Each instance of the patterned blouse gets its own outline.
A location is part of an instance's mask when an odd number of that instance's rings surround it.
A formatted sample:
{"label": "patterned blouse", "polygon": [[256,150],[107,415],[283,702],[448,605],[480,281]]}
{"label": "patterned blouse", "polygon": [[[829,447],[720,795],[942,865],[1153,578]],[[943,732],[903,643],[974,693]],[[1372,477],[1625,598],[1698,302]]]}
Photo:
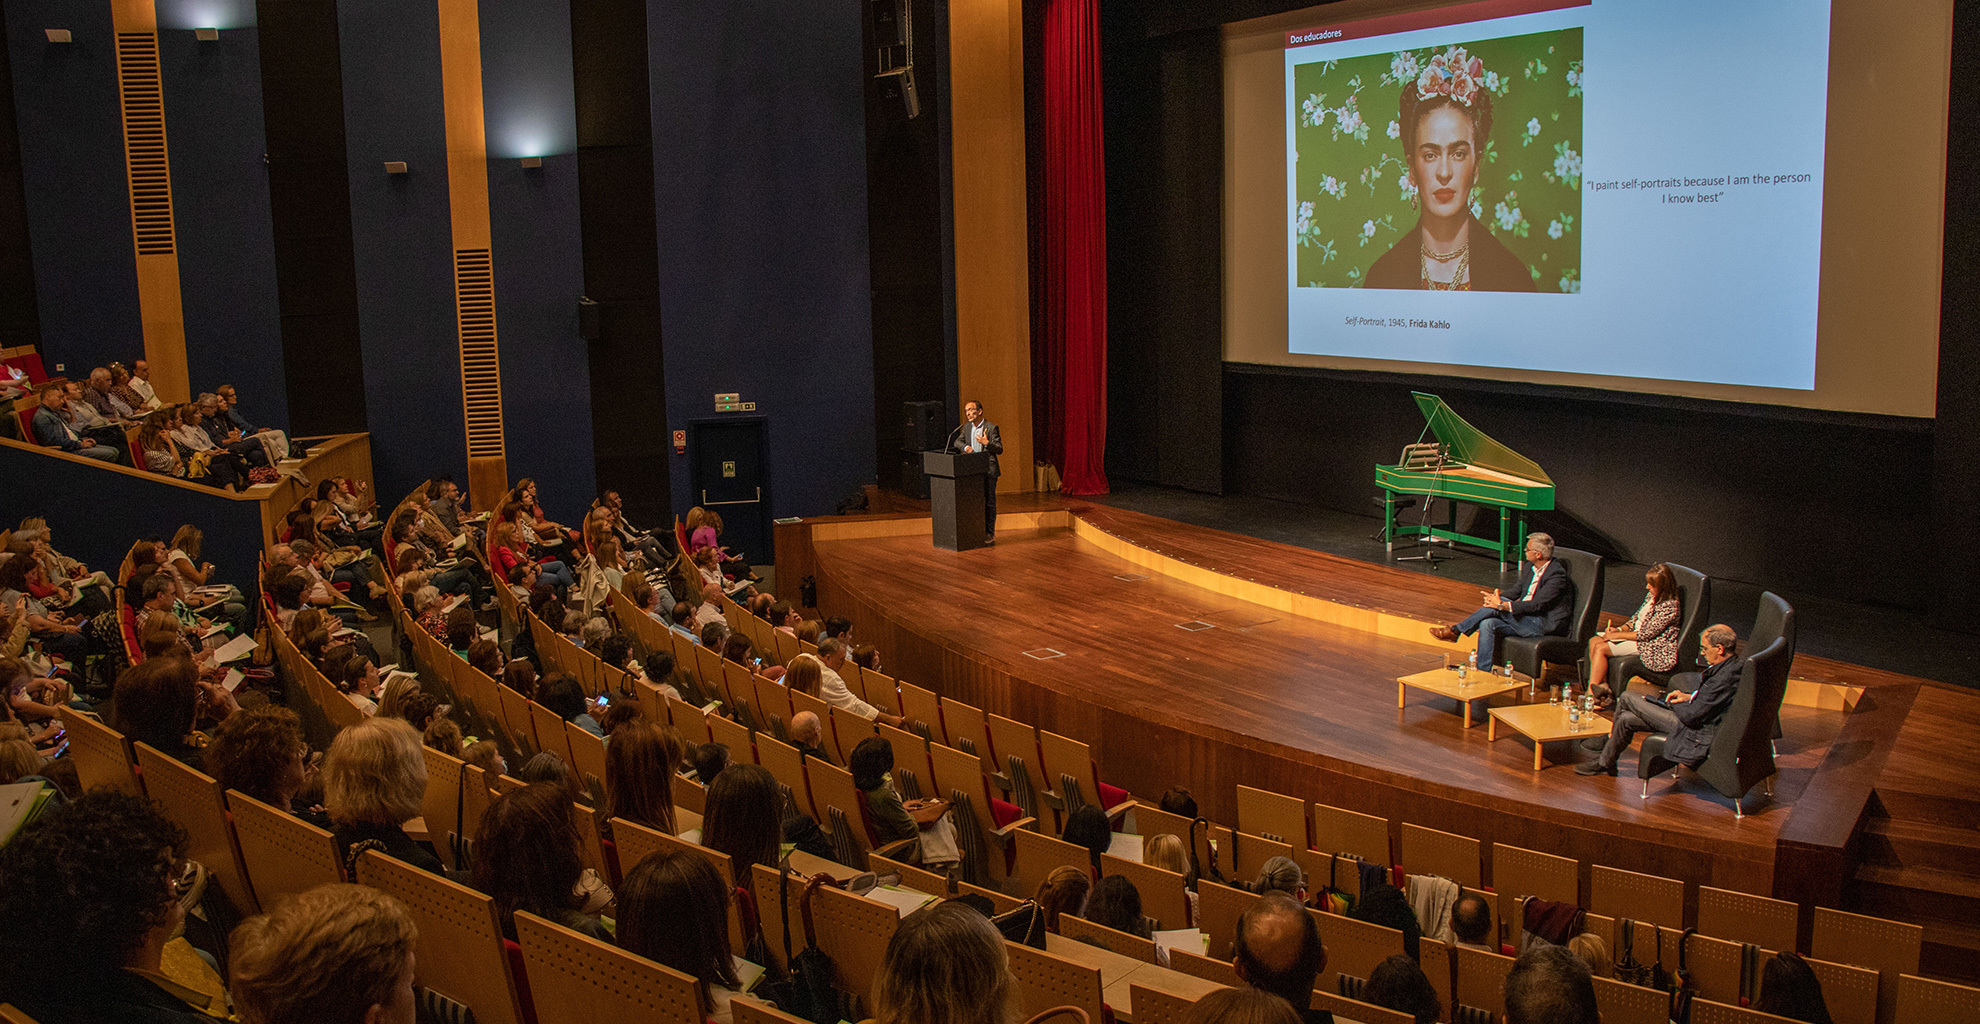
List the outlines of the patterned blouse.
{"label": "patterned blouse", "polygon": [[1651,604],[1647,596],[1644,604],[1632,618],[1630,626],[1637,635],[1637,655],[1646,668],[1658,672],[1669,672],[1676,668],[1680,625],[1679,600],[1674,596]]}

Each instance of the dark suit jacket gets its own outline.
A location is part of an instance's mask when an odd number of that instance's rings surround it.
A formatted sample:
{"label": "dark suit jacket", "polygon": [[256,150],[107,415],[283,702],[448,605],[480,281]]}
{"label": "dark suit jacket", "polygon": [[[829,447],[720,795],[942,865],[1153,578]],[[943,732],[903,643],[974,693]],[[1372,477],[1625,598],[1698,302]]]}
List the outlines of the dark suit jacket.
{"label": "dark suit jacket", "polygon": [[1707,668],[1696,692],[1689,701],[1672,705],[1671,709],[1682,725],[1667,739],[1665,757],[1694,768],[1706,759],[1721,720],[1733,701],[1746,659],[1730,657],[1718,664]]}
{"label": "dark suit jacket", "polygon": [[[999,428],[986,418],[981,426],[987,438],[983,450],[990,455],[988,476],[994,480],[1000,475],[999,456],[1003,450]],[[976,428],[965,421],[957,435],[956,451],[965,451]]]}
{"label": "dark suit jacket", "polygon": [[1534,568],[1530,562],[1523,562],[1520,574],[1514,586],[1499,593],[1511,602],[1511,613],[1515,615],[1537,615],[1543,618],[1545,635],[1564,635],[1568,627],[1575,592],[1565,564],[1558,560],[1550,560],[1532,599],[1521,599],[1531,584]]}

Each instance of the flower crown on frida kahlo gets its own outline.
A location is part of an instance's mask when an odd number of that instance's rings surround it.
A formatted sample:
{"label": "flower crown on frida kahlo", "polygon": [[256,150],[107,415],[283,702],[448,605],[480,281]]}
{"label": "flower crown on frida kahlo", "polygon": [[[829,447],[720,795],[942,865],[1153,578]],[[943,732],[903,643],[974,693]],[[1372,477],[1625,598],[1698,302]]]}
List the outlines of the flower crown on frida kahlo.
{"label": "flower crown on frida kahlo", "polygon": [[1433,55],[1418,78],[1415,88],[1419,100],[1427,100],[1437,96],[1445,96],[1462,105],[1470,108],[1482,87],[1485,72],[1480,58],[1469,56],[1463,47],[1453,47],[1443,53]]}

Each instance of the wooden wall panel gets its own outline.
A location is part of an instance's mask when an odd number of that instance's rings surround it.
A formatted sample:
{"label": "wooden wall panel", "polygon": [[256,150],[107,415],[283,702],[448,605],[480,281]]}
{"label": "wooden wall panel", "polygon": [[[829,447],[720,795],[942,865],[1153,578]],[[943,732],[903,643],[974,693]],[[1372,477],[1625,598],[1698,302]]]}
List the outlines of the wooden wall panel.
{"label": "wooden wall panel", "polygon": [[506,486],[507,474],[494,280],[478,0],[438,0],[440,47],[462,391],[472,502],[478,510],[497,499]]}
{"label": "wooden wall panel", "polygon": [[171,404],[192,398],[185,346],[185,329],[171,200],[171,187],[163,107],[162,84],[156,44],[157,21],[154,0],[112,0],[112,24],[118,35],[119,88],[123,111],[127,180],[131,189],[133,226],[136,248],[133,253],[140,305],[140,325],[153,385],[161,400]]}
{"label": "wooden wall panel", "polygon": [[1031,408],[1022,0],[952,0],[950,7],[950,95],[958,378],[961,401],[978,400],[984,404],[987,418],[999,425],[1004,445],[999,492],[1035,490]]}

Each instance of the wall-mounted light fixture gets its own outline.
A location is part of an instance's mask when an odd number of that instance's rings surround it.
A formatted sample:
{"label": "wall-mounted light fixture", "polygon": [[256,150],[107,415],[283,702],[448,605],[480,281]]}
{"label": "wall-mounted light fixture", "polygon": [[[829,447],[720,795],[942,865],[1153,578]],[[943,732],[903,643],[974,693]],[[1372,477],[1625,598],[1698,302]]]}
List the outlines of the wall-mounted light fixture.
{"label": "wall-mounted light fixture", "polygon": [[522,168],[527,169],[540,169],[543,165],[543,159],[539,156],[522,157],[520,163]]}
{"label": "wall-mounted light fixture", "polygon": [[45,30],[46,38],[49,43],[62,44],[72,43],[72,30],[51,28]]}
{"label": "wall-mounted light fixture", "polygon": [[204,42],[218,41],[219,36],[219,29],[216,27],[199,27],[194,30],[196,40]]}
{"label": "wall-mounted light fixture", "polygon": [[390,175],[402,175],[408,173],[408,164],[404,161],[386,161],[384,164],[385,172]]}

